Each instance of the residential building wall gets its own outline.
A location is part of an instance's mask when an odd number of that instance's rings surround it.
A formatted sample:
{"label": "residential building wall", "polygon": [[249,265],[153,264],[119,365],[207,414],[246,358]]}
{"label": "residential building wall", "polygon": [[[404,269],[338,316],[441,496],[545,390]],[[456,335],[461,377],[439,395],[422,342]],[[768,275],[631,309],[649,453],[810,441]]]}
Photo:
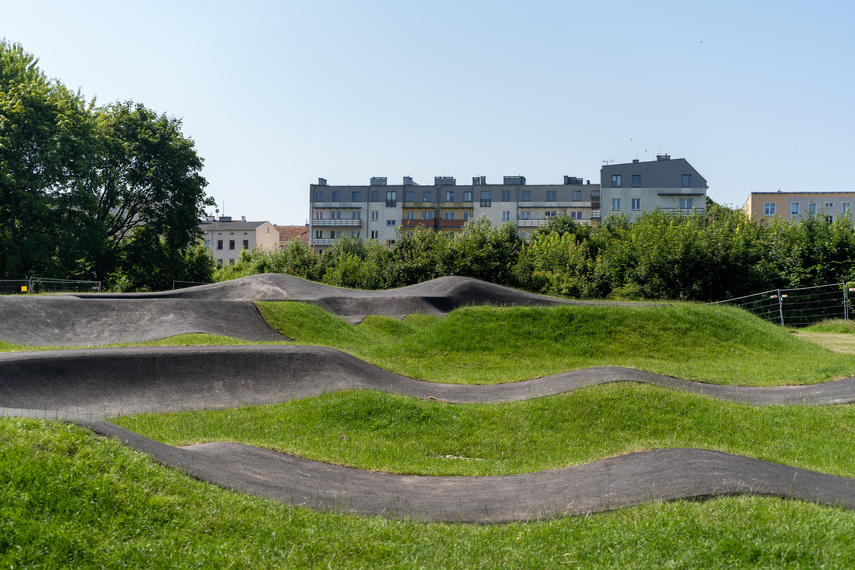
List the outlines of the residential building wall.
{"label": "residential building wall", "polygon": [[233,265],[239,257],[241,250],[258,248],[269,251],[273,251],[277,249],[279,242],[279,233],[269,221],[233,221],[228,217],[223,216],[218,219],[211,217],[199,224],[203,233],[206,247],[210,250],[216,262],[221,265]]}
{"label": "residential building wall", "polygon": [[419,227],[450,233],[461,233],[467,220],[485,215],[496,227],[506,223],[515,223],[521,236],[526,236],[552,216],[564,213],[573,217],[580,223],[590,224],[599,220],[599,185],[586,183],[577,178],[565,177],[565,184],[527,185],[523,176],[504,177],[503,184],[487,184],[486,177],[474,177],[471,184],[458,184],[454,177],[435,177],[433,185],[419,185],[407,176],[400,185],[389,185],[386,178],[374,177],[368,186],[331,186],[323,179],[310,186],[311,242],[314,250],[321,250],[329,246],[338,235],[357,235],[363,239],[376,239],[384,243],[395,240],[397,227],[412,231]]}
{"label": "residential building wall", "polygon": [[641,162],[636,159],[630,163],[605,165],[601,169],[601,188],[603,216],[613,213],[622,212],[632,221],[646,211],[651,211],[658,208],[674,214],[685,215],[695,212],[705,213],[707,184],[706,180],[684,159],[671,159],[669,155],[658,155],[656,161]]}
{"label": "residential building wall", "polygon": [[785,219],[797,221],[811,215],[821,215],[833,220],[847,216],[855,202],[855,192],[835,191],[833,192],[755,192],[750,194],[743,208],[746,215],[764,223],[774,219]]}

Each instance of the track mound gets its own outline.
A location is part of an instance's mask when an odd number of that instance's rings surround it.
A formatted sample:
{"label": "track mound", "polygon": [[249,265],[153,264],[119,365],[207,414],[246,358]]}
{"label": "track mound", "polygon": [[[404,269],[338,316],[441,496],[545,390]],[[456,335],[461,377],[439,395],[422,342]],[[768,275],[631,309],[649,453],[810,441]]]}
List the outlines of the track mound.
{"label": "track mound", "polygon": [[696,382],[620,367],[602,367],[577,370],[537,379],[496,385],[463,385],[426,382],[394,374],[338,350],[326,347],[269,345],[264,346],[180,347],[149,347],[7,353],[0,355],[0,408],[40,410],[57,417],[98,416],[197,409],[223,409],[243,405],[276,403],[346,389],[366,389],[455,403],[492,403],[516,401],[558,394],[590,386],[614,382],[640,382],[695,393],[733,402],[757,405],[825,405],[855,402],[855,378],[805,386],[759,387],[723,386]]}

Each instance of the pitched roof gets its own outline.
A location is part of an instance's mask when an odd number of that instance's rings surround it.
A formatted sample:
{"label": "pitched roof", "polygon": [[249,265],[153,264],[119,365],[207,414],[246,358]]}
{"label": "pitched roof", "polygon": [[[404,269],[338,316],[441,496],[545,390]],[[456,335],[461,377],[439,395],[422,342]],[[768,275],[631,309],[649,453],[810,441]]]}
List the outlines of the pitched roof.
{"label": "pitched roof", "polygon": [[233,221],[229,222],[211,221],[203,221],[199,223],[202,231],[244,231],[255,230],[259,227],[268,222],[264,221]]}
{"label": "pitched roof", "polygon": [[285,241],[297,239],[301,239],[308,242],[309,230],[311,229],[307,226],[274,226],[279,233],[279,237],[280,241]]}

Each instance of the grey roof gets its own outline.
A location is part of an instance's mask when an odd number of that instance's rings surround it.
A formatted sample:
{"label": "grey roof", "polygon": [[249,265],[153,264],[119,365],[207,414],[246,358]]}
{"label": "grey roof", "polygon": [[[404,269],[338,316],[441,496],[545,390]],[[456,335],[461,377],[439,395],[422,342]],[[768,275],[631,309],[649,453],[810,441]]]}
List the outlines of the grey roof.
{"label": "grey roof", "polygon": [[204,221],[200,223],[200,228],[203,232],[208,231],[246,231],[255,230],[259,227],[268,222],[266,221],[242,221],[222,222],[216,221],[212,222]]}

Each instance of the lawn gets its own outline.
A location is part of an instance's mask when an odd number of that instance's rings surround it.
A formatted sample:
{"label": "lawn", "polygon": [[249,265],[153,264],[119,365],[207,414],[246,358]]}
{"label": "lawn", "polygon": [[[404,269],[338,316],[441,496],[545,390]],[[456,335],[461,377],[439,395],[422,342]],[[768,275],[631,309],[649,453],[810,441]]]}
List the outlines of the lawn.
{"label": "lawn", "polygon": [[[193,480],[119,444],[69,424],[0,417],[0,567],[236,567],[557,567],[804,567],[849,568],[855,552],[855,512],[796,501],[756,497],[727,497],[701,501],[659,502],[602,514],[499,525],[429,524],[315,512],[233,492]],[[684,446],[718,449],[839,475],[854,476],[855,406],[811,407],[750,407],[645,385],[613,384],[531,401],[488,405],[453,405],[380,393],[351,391],[269,406],[119,418],[115,422],[171,444],[219,440],[237,441],[286,451],[319,460],[402,473],[481,475],[526,472],[586,462],[643,449]],[[587,366],[620,365],[719,383],[764,385],[810,383],[855,374],[855,357],[830,351],[732,308],[684,304],[650,307],[463,308],[442,319],[414,315],[403,322],[374,317],[355,327],[311,305],[259,303],[267,322],[300,343],[334,346],[402,374],[435,381],[506,382]],[[157,344],[231,343],[203,335],[184,337]]]}

